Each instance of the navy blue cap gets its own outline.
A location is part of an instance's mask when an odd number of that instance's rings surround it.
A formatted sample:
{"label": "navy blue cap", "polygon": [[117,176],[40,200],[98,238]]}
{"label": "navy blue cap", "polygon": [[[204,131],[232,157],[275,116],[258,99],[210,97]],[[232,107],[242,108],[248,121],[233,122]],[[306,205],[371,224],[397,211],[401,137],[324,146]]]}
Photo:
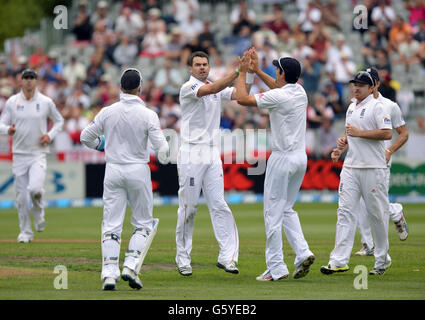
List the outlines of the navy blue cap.
{"label": "navy blue cap", "polygon": [[36,79],[38,78],[38,76],[35,70],[31,69],[26,69],[22,72],[21,77],[23,79],[28,77],[32,77]]}
{"label": "navy blue cap", "polygon": [[377,70],[373,68],[367,68],[366,70],[372,77],[374,79],[378,81],[380,81],[379,75]]}
{"label": "navy blue cap", "polygon": [[120,81],[122,89],[128,91],[133,90],[137,88],[141,85],[142,81],[142,78],[140,73],[137,69],[131,68],[124,70]]}
{"label": "navy blue cap", "polygon": [[353,79],[348,82],[353,83],[360,83],[367,84],[374,87],[375,83],[370,73],[369,73],[365,71],[360,71],[355,75],[354,79]]}
{"label": "navy blue cap", "polygon": [[296,83],[298,80],[300,76],[301,72],[301,66],[298,60],[295,59],[290,57],[282,57],[277,60],[273,60],[273,65],[280,69],[281,70],[285,73],[285,81],[289,83]]}

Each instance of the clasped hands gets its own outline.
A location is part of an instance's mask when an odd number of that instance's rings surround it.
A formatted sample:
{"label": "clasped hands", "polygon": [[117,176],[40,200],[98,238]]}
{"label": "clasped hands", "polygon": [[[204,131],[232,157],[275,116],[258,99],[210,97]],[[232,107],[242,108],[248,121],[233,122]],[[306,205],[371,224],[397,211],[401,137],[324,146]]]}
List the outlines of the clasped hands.
{"label": "clasped hands", "polygon": [[239,72],[243,72],[256,73],[256,72],[259,68],[258,63],[258,56],[256,52],[255,48],[251,48],[244,52],[244,53],[241,58],[240,56],[239,59],[239,66],[238,68]]}

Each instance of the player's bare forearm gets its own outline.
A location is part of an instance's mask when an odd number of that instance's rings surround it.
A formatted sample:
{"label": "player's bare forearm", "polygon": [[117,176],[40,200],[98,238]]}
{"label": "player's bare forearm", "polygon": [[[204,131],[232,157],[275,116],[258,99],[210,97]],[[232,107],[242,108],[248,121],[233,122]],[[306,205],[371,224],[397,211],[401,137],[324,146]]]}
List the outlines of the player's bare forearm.
{"label": "player's bare forearm", "polygon": [[408,138],[408,130],[405,124],[403,126],[396,128],[396,130],[398,134],[398,136],[394,142],[388,149],[391,153],[391,154],[396,152],[398,150],[407,142]]}
{"label": "player's bare forearm", "polygon": [[246,83],[245,86],[247,93],[249,93],[251,89],[252,85],[253,84],[250,84]]}
{"label": "player's bare forearm", "polygon": [[210,84],[203,85],[198,91],[198,97],[199,97],[211,94],[215,94],[221,91],[227,87],[238,77],[237,73],[233,71],[222,78],[221,78]]}
{"label": "player's bare forearm", "polygon": [[[231,99],[233,100],[237,100],[237,91],[236,86],[232,93]],[[252,86],[252,84],[247,84],[247,83],[245,84],[246,90],[249,93]]]}
{"label": "player's bare forearm", "polygon": [[232,82],[239,76],[235,73],[237,72],[232,71],[232,72],[228,74],[224,77],[218,80],[211,84],[212,86],[213,93],[217,93],[221,91],[227,87],[232,84]]}
{"label": "player's bare forearm", "polygon": [[239,62],[239,76],[237,80],[236,85],[237,102],[242,105],[247,106],[257,106],[256,100],[254,95],[249,95],[246,84],[247,73],[250,69],[249,64],[250,66],[250,55],[248,50],[242,57]]}
{"label": "player's bare forearm", "polygon": [[246,72],[240,72],[239,76],[236,82],[236,97],[240,105],[248,95],[248,92],[246,86]]}
{"label": "player's bare forearm", "polygon": [[365,139],[378,140],[391,140],[392,138],[392,129],[385,129],[365,130],[361,130],[357,128],[353,125],[349,123],[346,126],[346,134],[347,136],[364,138]]}
{"label": "player's bare forearm", "polygon": [[246,82],[246,72],[244,71],[240,71],[240,74],[236,82],[236,92],[237,100],[238,104],[245,106],[257,106],[256,100],[254,96],[255,95],[249,95],[248,92]]}
{"label": "player's bare forearm", "polygon": [[392,130],[390,129],[377,129],[375,130],[359,130],[358,138],[359,137],[374,140],[391,140],[392,138]]}
{"label": "player's bare forearm", "polygon": [[255,70],[255,72],[264,83],[271,89],[279,88],[278,87],[275,80],[275,79],[267,74],[259,68]]}

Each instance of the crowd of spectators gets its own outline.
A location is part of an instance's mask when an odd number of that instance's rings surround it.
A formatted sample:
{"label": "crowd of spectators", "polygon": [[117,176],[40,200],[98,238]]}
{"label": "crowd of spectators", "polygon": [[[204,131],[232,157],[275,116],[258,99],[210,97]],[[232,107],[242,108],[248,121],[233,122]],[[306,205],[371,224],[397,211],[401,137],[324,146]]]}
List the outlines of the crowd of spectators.
{"label": "crowd of spectators", "polygon": [[[76,40],[68,46],[90,51],[88,64],[83,62],[77,53],[64,60],[57,51],[51,50],[46,53],[42,48],[37,48],[30,56],[4,57],[0,60],[0,112],[6,99],[19,90],[19,74],[26,66],[38,70],[40,81],[39,90],[51,97],[66,120],[65,131],[57,138],[56,149],[80,149],[79,134],[101,108],[119,100],[120,91],[117,80],[108,72],[109,68],[122,69],[129,66],[146,66],[148,73],[141,69],[144,78],[141,98],[146,102],[147,106],[158,113],[162,127],[179,130],[181,113],[178,97],[180,86],[188,79],[187,60],[192,52],[200,50],[209,53],[211,67],[210,80],[214,81],[224,75],[229,69],[237,67],[237,57],[253,45],[258,52],[260,68],[274,77],[275,69],[271,62],[280,56],[291,56],[298,59],[302,65],[301,81],[308,95],[307,126],[309,133],[307,151],[310,156],[328,157],[337,138],[332,122],[343,118],[351,96],[348,82],[358,69],[372,66],[378,69],[382,82],[381,94],[399,103],[405,116],[408,117],[409,106],[419,92],[401,87],[393,76],[402,76],[425,71],[425,0],[405,1],[405,8],[409,13],[407,20],[396,13],[390,0],[352,0],[351,5],[364,4],[368,9],[369,25],[367,30],[360,30],[363,43],[360,53],[364,59],[361,64],[355,62],[353,49],[342,29],[337,0],[292,0],[296,5],[297,9],[295,22],[290,23],[285,8],[286,4],[267,4],[270,14],[261,14],[251,8],[248,1],[241,1],[228,12],[230,33],[218,39],[211,16],[201,16],[199,0],[172,0],[172,15],[164,11],[163,2],[153,0],[98,1],[91,12],[87,0],[80,0],[71,31]],[[249,128],[269,128],[268,113],[255,108],[243,108],[233,101],[223,105],[221,125],[222,129]],[[250,92],[258,93],[269,89],[257,77]],[[219,43],[232,48],[232,55],[223,55]],[[119,6],[118,14],[114,17],[111,6]]]}

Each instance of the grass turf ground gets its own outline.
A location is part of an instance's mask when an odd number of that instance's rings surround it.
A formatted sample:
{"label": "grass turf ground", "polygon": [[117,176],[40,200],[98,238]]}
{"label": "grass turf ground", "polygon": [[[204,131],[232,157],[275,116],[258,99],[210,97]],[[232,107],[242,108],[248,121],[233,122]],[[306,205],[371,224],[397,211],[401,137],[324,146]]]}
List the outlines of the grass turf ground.
{"label": "grass turf ground", "polygon": [[[327,276],[320,273],[320,266],[327,264],[330,253],[334,245],[336,217],[336,204],[296,204],[305,236],[317,259],[307,277],[296,280],[291,278],[276,282],[259,282],[254,279],[265,270],[264,250],[265,244],[265,235],[261,204],[231,205],[238,226],[240,242],[239,265],[240,275],[228,274],[215,266],[218,252],[218,246],[213,234],[210,218],[206,206],[200,206],[195,223],[192,257],[193,277],[183,277],[178,274],[174,263],[175,251],[175,231],[177,206],[154,207],[154,217],[160,218],[158,232],[147,255],[141,273],[144,288],[139,291],[132,290],[126,282],[120,281],[115,292],[102,292],[100,277],[101,264],[100,235],[102,215],[102,208],[73,208],[66,209],[50,208],[46,210],[46,231],[35,234],[35,241],[26,245],[15,242],[18,232],[18,218],[15,210],[0,211],[0,300],[17,299],[84,299],[215,300],[228,300],[357,299],[425,299],[425,226],[424,205],[406,204],[405,209],[410,231],[409,238],[404,242],[399,241],[394,226],[390,221],[390,254],[394,262],[389,272],[382,276],[368,276],[368,290],[356,290],[353,283],[357,275],[353,272],[355,265],[365,265],[369,271],[374,265],[374,257],[351,257],[349,272]],[[68,290],[58,290],[54,288],[55,273],[54,268],[58,265],[66,266],[68,273]],[[132,231],[130,213],[128,209],[122,236],[120,266]],[[294,255],[288,243],[284,237],[285,260],[291,273],[294,271]],[[353,253],[361,247],[357,233]]]}

